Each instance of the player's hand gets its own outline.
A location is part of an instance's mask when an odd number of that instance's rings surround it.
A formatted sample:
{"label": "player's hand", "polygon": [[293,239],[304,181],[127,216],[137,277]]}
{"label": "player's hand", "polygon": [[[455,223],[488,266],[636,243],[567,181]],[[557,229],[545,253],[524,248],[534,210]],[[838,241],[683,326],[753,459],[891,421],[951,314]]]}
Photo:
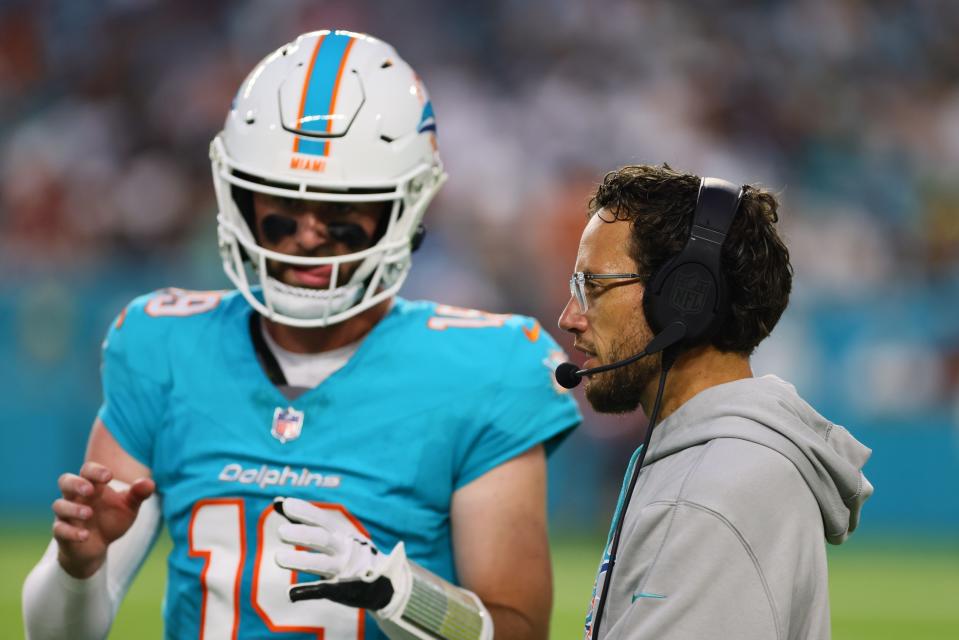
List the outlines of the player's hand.
{"label": "player's hand", "polygon": [[295,498],[277,498],[274,502],[275,509],[290,521],[281,525],[278,532],[282,541],[308,550],[282,549],[275,554],[275,563],[284,568],[313,574],[323,578],[314,582],[294,584],[289,590],[289,596],[292,601],[311,599],[326,599],[350,606],[386,613],[394,608],[389,605],[406,599],[411,579],[403,545],[399,543],[390,554],[378,550],[372,542],[354,530],[347,530],[331,512]]}
{"label": "player's hand", "polygon": [[62,496],[53,502],[52,508],[56,517],[53,526],[53,536],[59,546],[58,559],[65,571],[74,577],[84,579],[96,573],[105,560],[108,546],[129,530],[135,520],[140,504],[155,492],[155,483],[150,478],[141,478],[124,490],[116,490],[107,485],[114,476],[106,466],[93,462],[86,462],[82,467],[79,474],[65,473],[59,477],[58,484]]}

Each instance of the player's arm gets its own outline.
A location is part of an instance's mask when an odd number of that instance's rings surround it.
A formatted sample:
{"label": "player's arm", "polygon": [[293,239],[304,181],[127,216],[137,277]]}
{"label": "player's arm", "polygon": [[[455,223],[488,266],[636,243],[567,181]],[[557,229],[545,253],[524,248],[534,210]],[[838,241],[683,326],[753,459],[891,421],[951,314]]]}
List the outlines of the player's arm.
{"label": "player's arm", "polygon": [[513,459],[498,466],[456,491],[453,496],[451,512],[454,555],[460,583],[479,597],[490,613],[498,637],[516,639],[547,639],[552,597],[552,576],[547,531],[546,498],[546,461],[543,446],[538,445]]}
{"label": "player's arm", "polygon": [[84,464],[78,474],[66,473],[57,480],[61,495],[53,504],[54,515],[53,540],[41,560],[26,579],[23,590],[23,610],[27,637],[32,639],[69,637],[78,639],[105,638],[122,597],[159,531],[160,514],[149,469],[125,452],[98,418],[92,429]]}

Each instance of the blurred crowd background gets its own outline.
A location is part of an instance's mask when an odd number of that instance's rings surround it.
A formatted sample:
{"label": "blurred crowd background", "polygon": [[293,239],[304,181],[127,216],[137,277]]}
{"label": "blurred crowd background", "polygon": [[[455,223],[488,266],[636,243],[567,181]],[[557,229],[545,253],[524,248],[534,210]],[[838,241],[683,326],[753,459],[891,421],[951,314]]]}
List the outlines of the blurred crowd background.
{"label": "blurred crowd background", "polygon": [[[304,31],[332,27],[372,33],[392,44],[423,78],[436,109],[440,150],[451,178],[427,214],[428,235],[403,294],[493,311],[535,314],[567,348],[554,323],[568,296],[567,284],[590,192],[606,172],[626,163],[668,163],[678,169],[766,186],[783,199],[781,229],[792,252],[796,275],[793,301],[776,330],[754,356],[754,369],[789,379],[822,414],[847,427],[875,450],[866,472],[877,488],[862,517],[863,534],[959,534],[959,150],[959,3],[942,0],[824,0],[706,3],[553,0],[387,1],[0,0],[0,411],[4,436],[0,464],[10,480],[0,484],[0,519],[45,518],[59,472],[78,467],[99,398],[99,344],[110,321],[133,296],[160,287],[225,288],[215,243],[215,206],[207,150],[243,77],[264,55]],[[586,423],[554,457],[550,497],[554,530],[605,529],[629,454],[644,427],[641,414],[616,418],[595,416],[585,405]]]}

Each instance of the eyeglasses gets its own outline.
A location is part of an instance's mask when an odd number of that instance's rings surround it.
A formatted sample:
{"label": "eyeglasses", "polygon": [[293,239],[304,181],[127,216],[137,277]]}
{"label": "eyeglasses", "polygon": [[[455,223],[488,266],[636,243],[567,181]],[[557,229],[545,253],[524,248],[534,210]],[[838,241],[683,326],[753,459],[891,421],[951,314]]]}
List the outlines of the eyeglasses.
{"label": "eyeglasses", "polygon": [[593,280],[622,279],[635,279],[642,278],[642,275],[637,273],[614,273],[598,274],[583,272],[575,272],[571,277],[569,281],[571,297],[576,301],[582,314],[588,309],[589,298],[586,289],[586,282]]}

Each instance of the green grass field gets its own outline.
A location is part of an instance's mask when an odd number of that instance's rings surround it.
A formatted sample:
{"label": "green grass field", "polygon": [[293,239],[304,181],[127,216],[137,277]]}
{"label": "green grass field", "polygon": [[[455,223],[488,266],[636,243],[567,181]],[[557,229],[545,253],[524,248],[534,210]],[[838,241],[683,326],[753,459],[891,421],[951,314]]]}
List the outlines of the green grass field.
{"label": "green grass field", "polygon": [[[900,544],[853,541],[847,546],[830,550],[830,575],[834,638],[841,640],[864,640],[905,639],[914,640],[959,638],[959,549],[955,544],[917,549]],[[579,640],[602,536],[589,539],[559,539],[554,542],[553,553],[556,585],[551,637],[558,640]],[[20,590],[23,579],[46,546],[45,530],[30,529],[25,531],[0,533],[0,569],[4,578],[0,584],[0,638],[23,638],[20,609]],[[148,560],[122,606],[110,637],[114,639],[152,640],[161,638],[160,604],[164,583],[164,557],[170,545],[165,538]]]}

